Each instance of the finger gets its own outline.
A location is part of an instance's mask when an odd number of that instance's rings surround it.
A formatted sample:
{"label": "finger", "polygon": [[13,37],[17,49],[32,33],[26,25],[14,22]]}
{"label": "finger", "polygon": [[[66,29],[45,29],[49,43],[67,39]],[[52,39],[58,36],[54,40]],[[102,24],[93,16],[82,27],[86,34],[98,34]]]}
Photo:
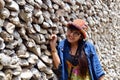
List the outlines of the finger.
{"label": "finger", "polygon": [[50,34],[49,39],[52,40],[53,36],[51,35]]}

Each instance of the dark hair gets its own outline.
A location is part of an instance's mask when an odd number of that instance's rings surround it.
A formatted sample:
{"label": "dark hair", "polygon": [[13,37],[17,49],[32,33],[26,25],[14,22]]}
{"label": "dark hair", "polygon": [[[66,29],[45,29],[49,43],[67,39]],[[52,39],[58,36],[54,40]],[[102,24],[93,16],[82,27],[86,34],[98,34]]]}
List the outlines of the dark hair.
{"label": "dark hair", "polygon": [[85,78],[87,76],[88,68],[88,62],[86,54],[85,56],[84,45],[81,47],[79,47],[78,54],[79,54],[78,63],[80,72],[80,76],[83,78]]}
{"label": "dark hair", "polygon": [[67,28],[73,30],[80,30],[74,26],[75,25],[70,24]]}

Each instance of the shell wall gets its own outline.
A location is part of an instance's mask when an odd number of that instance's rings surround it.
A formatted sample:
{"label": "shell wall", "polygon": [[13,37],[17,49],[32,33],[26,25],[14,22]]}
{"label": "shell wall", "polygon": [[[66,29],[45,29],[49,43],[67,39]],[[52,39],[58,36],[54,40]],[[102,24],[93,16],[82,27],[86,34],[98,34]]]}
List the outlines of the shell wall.
{"label": "shell wall", "polygon": [[86,20],[89,26],[88,35],[88,40],[95,44],[96,49],[102,65],[104,70],[105,70],[106,75],[106,79],[104,80],[119,80],[120,78],[120,53],[119,55],[120,49],[120,16],[120,0],[0,0],[0,80],[57,80],[54,73],[52,69],[53,65],[53,63],[50,52],[49,45],[49,36],[53,33],[59,34],[58,35],[58,41],[59,41],[65,38],[66,26],[67,22],[74,20],[72,19],[81,18],[85,20]]}

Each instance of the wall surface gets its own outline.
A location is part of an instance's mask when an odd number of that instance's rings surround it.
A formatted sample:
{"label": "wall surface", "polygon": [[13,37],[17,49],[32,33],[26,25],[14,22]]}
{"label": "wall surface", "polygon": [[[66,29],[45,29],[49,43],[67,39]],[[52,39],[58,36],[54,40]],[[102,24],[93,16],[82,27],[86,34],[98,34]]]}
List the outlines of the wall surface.
{"label": "wall surface", "polygon": [[120,0],[0,0],[0,80],[52,80],[56,80],[55,77],[53,70],[52,71],[53,63],[49,48],[49,36],[53,33],[59,34],[58,35],[58,41],[59,41],[65,38],[66,26],[67,22],[71,21],[74,19],[81,18],[87,21],[89,26],[88,35],[88,40],[95,44],[96,49],[102,65],[104,70],[105,70],[106,75],[106,79],[104,80],[120,80],[120,53],[119,55],[120,49],[120,16]]}

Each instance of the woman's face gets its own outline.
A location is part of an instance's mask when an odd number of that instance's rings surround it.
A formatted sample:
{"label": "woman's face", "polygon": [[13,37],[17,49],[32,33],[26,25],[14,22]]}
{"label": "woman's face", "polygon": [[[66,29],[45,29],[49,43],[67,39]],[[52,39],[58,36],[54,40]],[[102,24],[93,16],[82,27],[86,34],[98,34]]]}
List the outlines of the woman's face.
{"label": "woman's face", "polygon": [[66,35],[67,39],[70,43],[74,43],[78,42],[81,38],[81,35],[79,30],[75,29],[68,28],[67,31]]}

